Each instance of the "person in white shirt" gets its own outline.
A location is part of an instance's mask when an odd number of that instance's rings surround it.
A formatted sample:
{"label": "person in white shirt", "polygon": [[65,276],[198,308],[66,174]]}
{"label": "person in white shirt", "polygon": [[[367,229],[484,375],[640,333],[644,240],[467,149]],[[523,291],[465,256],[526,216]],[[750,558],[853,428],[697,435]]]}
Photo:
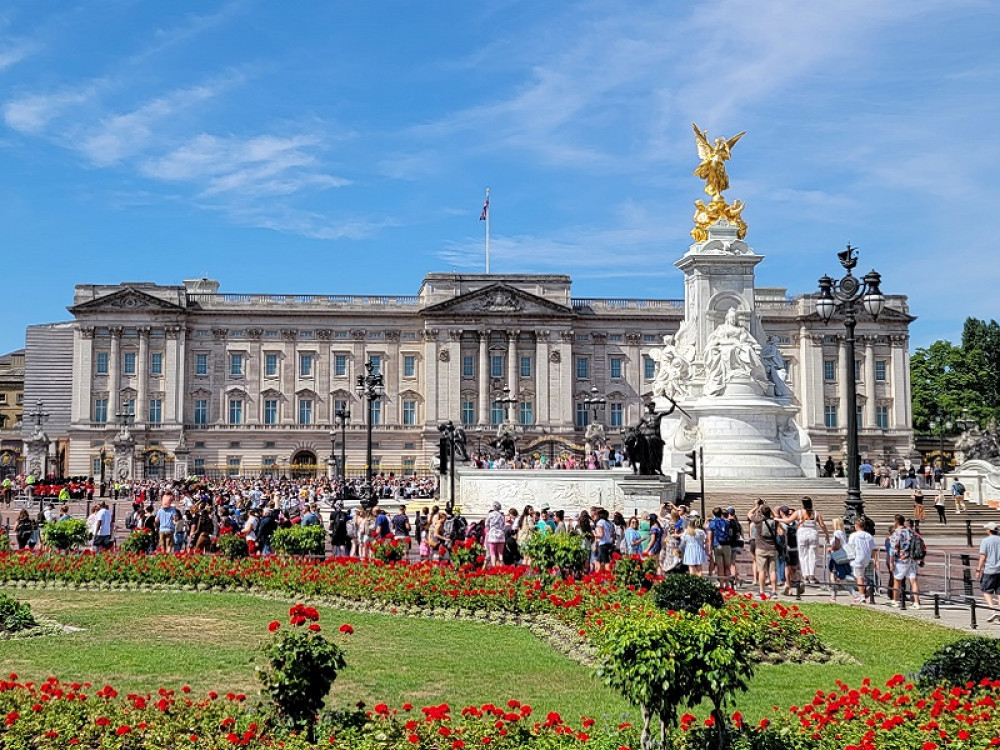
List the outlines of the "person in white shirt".
{"label": "person in white shirt", "polygon": [[95,550],[99,551],[110,548],[113,544],[112,533],[112,517],[106,502],[101,502],[98,507],[97,511],[94,515],[94,532],[93,545]]}
{"label": "person in white shirt", "polygon": [[862,604],[866,601],[868,577],[874,577],[874,562],[873,557],[876,545],[873,536],[864,530],[865,521],[863,517],[858,517],[855,521],[855,530],[848,541],[854,550],[854,556],[851,562],[852,573],[857,583],[858,591],[853,600],[853,604]]}

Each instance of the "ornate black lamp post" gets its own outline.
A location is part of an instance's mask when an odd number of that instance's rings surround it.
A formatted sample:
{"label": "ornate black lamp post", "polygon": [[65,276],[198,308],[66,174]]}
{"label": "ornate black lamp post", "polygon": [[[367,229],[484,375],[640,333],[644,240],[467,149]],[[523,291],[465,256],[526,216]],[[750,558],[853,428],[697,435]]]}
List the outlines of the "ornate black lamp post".
{"label": "ornate black lamp post", "polygon": [[592,412],[592,418],[591,422],[595,425],[598,421],[598,411],[603,411],[607,405],[607,400],[604,396],[600,396],[597,386],[595,384],[590,390],[590,396],[583,399],[583,403],[588,410]]}
{"label": "ornate black lamp post", "polygon": [[838,258],[847,274],[838,281],[824,275],[819,281],[820,294],[817,304],[817,312],[828,323],[838,309],[843,313],[846,332],[847,384],[847,458],[848,492],[845,504],[845,524],[851,525],[856,517],[864,515],[864,503],[860,491],[857,410],[857,386],[855,368],[855,333],[857,305],[860,301],[865,310],[875,318],[884,310],[885,298],[880,289],[881,275],[873,270],[860,279],[851,272],[857,266],[856,248],[848,245],[845,251],[838,253]]}
{"label": "ornate black lamp post", "polygon": [[366,374],[357,376],[356,392],[362,400],[367,399],[367,431],[365,479],[362,487],[363,503],[368,507],[375,505],[373,478],[372,431],[373,427],[374,403],[381,398],[384,392],[384,378],[381,373],[375,373],[375,363],[370,359],[365,365]]}
{"label": "ornate black lamp post", "polygon": [[445,423],[440,424],[438,428],[441,435],[439,446],[439,463],[442,473],[448,472],[450,481],[450,493],[445,506],[447,514],[451,514],[453,510],[456,490],[456,453],[464,461],[470,460],[467,450],[465,433],[461,426],[457,426],[450,420]]}
{"label": "ornate black lamp post", "polygon": [[946,418],[942,416],[932,418],[929,423],[932,433],[936,430],[939,438],[939,451],[938,464],[942,472],[947,471],[943,450],[944,448],[944,437],[946,432],[952,429],[953,425],[952,421]]}
{"label": "ornate black lamp post", "polygon": [[504,415],[504,422],[515,423],[511,413],[512,408],[518,404],[518,398],[512,395],[508,386],[504,386],[498,395],[494,399],[494,404],[502,408]]}
{"label": "ornate black lamp post", "polygon": [[340,408],[335,411],[334,415],[336,420],[336,424],[340,427],[340,456],[338,468],[338,477],[341,481],[343,492],[343,485],[346,481],[346,425],[350,418],[350,412],[345,408]]}

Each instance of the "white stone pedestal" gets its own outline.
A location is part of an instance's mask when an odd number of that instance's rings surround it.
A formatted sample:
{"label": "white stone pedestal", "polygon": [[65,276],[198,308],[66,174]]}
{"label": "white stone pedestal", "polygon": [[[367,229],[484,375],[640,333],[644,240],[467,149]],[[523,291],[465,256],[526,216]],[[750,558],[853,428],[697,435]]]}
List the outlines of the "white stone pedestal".
{"label": "white stone pedestal", "polygon": [[[680,408],[661,421],[661,436],[664,441],[664,470],[683,471],[686,460],[685,454],[698,446],[704,450],[704,470],[706,479],[771,479],[817,477],[815,458],[808,435],[795,422],[796,407],[778,403],[774,399],[750,395],[730,396],[721,397],[703,397],[680,404]],[[657,411],[669,409],[669,403],[657,404]]]}

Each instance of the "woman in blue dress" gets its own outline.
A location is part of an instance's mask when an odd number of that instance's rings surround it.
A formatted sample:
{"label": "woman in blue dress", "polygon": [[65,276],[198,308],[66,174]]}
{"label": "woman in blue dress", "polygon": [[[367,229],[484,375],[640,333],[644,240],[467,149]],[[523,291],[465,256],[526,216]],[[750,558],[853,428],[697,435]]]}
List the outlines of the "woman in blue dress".
{"label": "woman in blue dress", "polygon": [[699,518],[688,518],[680,543],[682,551],[682,563],[688,567],[689,574],[700,576],[703,574],[703,567],[707,561],[707,555],[705,549],[706,535],[701,526]]}

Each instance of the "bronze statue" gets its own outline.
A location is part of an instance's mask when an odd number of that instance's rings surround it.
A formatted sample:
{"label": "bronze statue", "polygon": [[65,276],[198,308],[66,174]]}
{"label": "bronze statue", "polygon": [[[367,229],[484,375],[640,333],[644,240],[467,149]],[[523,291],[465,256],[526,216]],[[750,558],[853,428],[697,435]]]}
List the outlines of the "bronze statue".
{"label": "bronze statue", "polygon": [[732,148],[747,131],[744,131],[727,140],[722,138],[714,138],[714,145],[709,143],[707,135],[708,130],[702,131],[693,123],[699,157],[703,159],[694,172],[696,176],[706,181],[704,191],[716,201],[723,201],[722,193],[729,188],[729,180],[725,168],[725,161],[730,159]]}

